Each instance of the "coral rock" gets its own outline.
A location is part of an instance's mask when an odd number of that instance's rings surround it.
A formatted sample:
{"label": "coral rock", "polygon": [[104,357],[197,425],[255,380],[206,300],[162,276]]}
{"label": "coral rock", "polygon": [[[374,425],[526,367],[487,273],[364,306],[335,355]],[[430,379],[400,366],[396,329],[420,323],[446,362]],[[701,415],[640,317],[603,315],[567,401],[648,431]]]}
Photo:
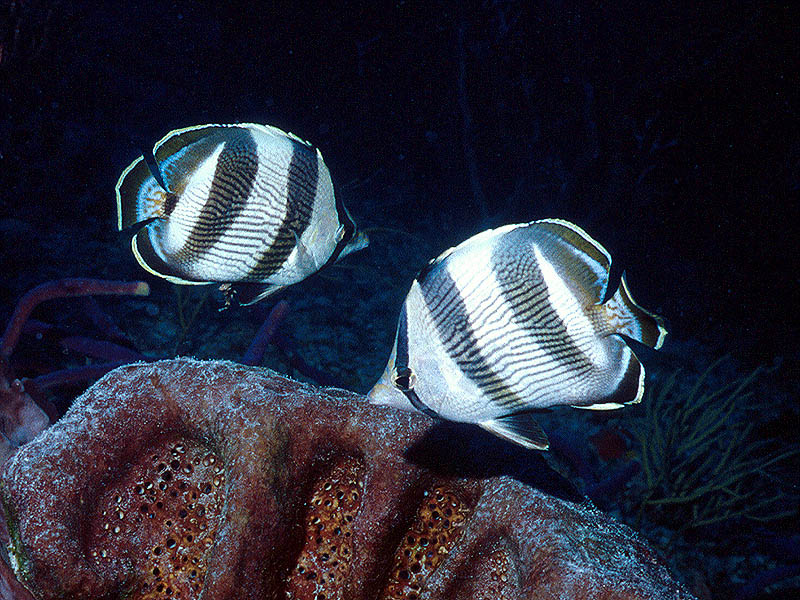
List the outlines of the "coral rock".
{"label": "coral rock", "polygon": [[6,377],[2,359],[0,359],[0,464],[12,456],[18,447],[28,442],[50,425],[50,420],[47,414],[37,404],[26,391],[23,382],[17,379],[10,380]]}
{"label": "coral rock", "polygon": [[182,359],[119,368],[91,387],[59,422],[23,448],[8,463],[2,477],[2,499],[11,537],[10,554],[16,573],[37,598],[293,598],[307,600],[450,598],[468,599],[628,599],[691,598],[634,532],[588,505],[557,498],[507,475],[458,476],[414,460],[415,450],[430,440],[436,427],[427,417],[369,405],[362,396],[334,389],[319,390],[266,371],[230,363]]}

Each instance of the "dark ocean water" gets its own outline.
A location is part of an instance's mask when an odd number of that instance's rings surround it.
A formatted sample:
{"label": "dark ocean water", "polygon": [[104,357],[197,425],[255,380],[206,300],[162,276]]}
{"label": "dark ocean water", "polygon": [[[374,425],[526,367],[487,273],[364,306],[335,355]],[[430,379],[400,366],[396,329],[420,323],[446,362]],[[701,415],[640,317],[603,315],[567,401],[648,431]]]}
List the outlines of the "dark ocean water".
{"label": "dark ocean water", "polygon": [[[800,219],[800,130],[798,18],[790,3],[673,2],[662,5],[628,1],[605,3],[488,1],[474,2],[255,3],[249,2],[85,2],[4,0],[0,4],[0,313],[4,323],[18,298],[36,284],[65,276],[147,280],[153,288],[149,299],[103,299],[100,303],[137,350],[147,355],[240,358],[274,302],[219,312],[219,297],[196,288],[179,290],[142,272],[129,251],[129,238],[115,230],[114,186],[120,173],[140,153],[172,129],[205,123],[266,122],[306,138],[321,149],[337,189],[359,226],[371,230],[371,247],[340,266],[281,293],[292,309],[282,325],[286,343],[269,348],[262,364],[300,377],[295,356],[349,388],[365,392],[380,374],[390,349],[397,313],[415,271],[443,250],[488,227],[549,217],[568,219],[580,225],[608,249],[640,304],[666,317],[671,336],[662,354],[651,358],[656,390],[679,368],[680,391],[665,400],[664,412],[680,411],[687,387],[716,359],[729,355],[703,385],[713,391],[764,366],[709,451],[724,455],[727,443],[769,442],[763,457],[798,448],[800,283],[796,236]],[[672,536],[685,514],[640,510],[644,483],[637,474],[598,503],[635,526],[672,557],[673,566],[700,596],[704,585],[715,599],[731,597],[754,576],[799,564],[797,456],[782,462],[762,478],[741,478],[751,488],[777,493],[771,515],[788,514],[759,524],[734,518]],[[639,451],[635,433],[656,425],[642,410],[610,419],[558,413],[566,437],[582,432],[588,456],[571,461],[580,485],[606,480]],[[58,328],[40,339],[24,336],[14,362],[19,375],[31,377],[86,361],[58,343],[61,335],[101,337],[84,304],[68,301],[42,306],[34,317]],[[781,597],[800,585],[789,578],[773,588],[755,583],[752,597]],[[81,388],[55,390],[55,404],[63,409]],[[733,435],[746,420],[756,425],[742,440]]]}

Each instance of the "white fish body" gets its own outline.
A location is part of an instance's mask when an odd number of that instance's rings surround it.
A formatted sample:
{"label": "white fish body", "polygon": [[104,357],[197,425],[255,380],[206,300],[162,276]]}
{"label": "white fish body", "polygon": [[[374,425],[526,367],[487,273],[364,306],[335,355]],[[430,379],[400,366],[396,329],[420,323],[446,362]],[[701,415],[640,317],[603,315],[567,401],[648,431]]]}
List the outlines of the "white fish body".
{"label": "white fish body", "polygon": [[401,312],[395,343],[384,374],[369,394],[373,402],[420,410],[448,420],[476,423],[502,437],[530,448],[547,449],[547,438],[529,412],[562,404],[602,410],[641,400],[645,370],[620,334],[659,348],[666,333],[658,318],[638,307],[629,295],[625,281],[610,300],[604,303],[610,265],[609,253],[577,226],[557,219],[500,227],[480,233],[438,257],[414,280]]}
{"label": "white fish body", "polygon": [[335,197],[330,174],[319,151],[297,137],[270,126],[254,124],[204,125],[171,131],[153,147],[154,165],[149,165],[140,157],[122,173],[116,187],[119,229],[141,225],[132,242],[132,250],[140,265],[150,272],[177,284],[236,283],[264,283],[264,290],[253,302],[283,287],[301,281],[331,261],[366,246],[366,237],[357,233],[350,214]]}

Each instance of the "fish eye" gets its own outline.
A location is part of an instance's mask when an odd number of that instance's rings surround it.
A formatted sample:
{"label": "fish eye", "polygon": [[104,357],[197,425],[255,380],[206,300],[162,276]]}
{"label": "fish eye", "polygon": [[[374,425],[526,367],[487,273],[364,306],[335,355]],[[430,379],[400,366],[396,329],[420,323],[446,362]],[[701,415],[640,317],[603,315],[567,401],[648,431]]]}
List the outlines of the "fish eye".
{"label": "fish eye", "polygon": [[397,369],[393,376],[393,383],[396,388],[402,391],[412,390],[416,382],[416,378],[413,372],[410,368]]}

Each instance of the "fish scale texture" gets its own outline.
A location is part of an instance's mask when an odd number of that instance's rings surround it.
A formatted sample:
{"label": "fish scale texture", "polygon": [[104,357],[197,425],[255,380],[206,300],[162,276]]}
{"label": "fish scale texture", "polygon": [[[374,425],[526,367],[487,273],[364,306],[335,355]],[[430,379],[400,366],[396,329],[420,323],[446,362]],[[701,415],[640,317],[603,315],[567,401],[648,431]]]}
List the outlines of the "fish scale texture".
{"label": "fish scale texture", "polygon": [[122,367],[106,376],[79,398],[64,418],[18,452],[2,473],[2,501],[11,536],[10,554],[17,573],[38,598],[254,598],[315,600],[354,599],[631,599],[691,599],[637,534],[591,507],[562,500],[506,476],[475,478],[449,476],[409,461],[407,450],[430,434],[431,421],[423,416],[370,405],[362,396],[339,390],[314,388],[264,370],[231,363],[180,359]]}

